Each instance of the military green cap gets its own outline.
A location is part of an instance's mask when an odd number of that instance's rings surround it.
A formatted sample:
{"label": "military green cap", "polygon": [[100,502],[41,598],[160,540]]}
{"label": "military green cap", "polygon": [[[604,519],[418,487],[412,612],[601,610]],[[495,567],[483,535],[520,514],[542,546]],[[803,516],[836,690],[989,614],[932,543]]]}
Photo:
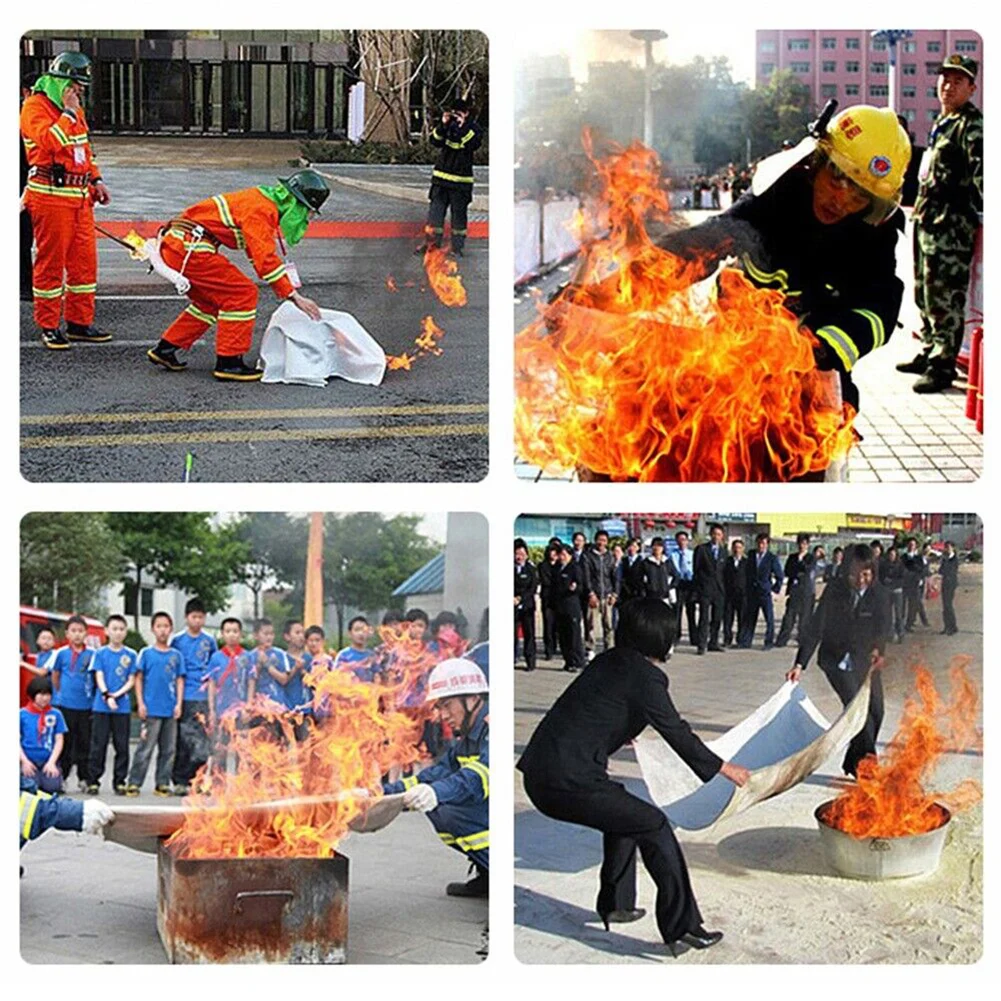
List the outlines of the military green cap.
{"label": "military green cap", "polygon": [[970,57],[957,53],[947,57],[940,66],[938,72],[941,73],[951,70],[955,70],[965,74],[975,81],[977,76],[979,66],[977,61]]}
{"label": "military green cap", "polygon": [[48,75],[58,78],[71,80],[84,86],[90,86],[92,79],[90,58],[82,52],[72,51],[67,51],[58,54],[53,58],[48,69]]}
{"label": "military green cap", "polygon": [[278,178],[298,201],[310,209],[319,212],[323,204],[329,195],[329,188],[325,180],[317,171],[310,169],[302,169],[285,178]]}

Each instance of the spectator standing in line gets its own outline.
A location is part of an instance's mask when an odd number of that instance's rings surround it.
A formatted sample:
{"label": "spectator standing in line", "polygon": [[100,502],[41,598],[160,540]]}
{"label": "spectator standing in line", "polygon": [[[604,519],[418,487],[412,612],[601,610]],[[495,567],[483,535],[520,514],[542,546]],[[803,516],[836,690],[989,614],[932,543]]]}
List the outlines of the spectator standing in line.
{"label": "spectator standing in line", "polygon": [[580,591],[586,587],[582,565],[574,559],[574,548],[564,545],[559,552],[560,566],[554,577],[554,604],[557,620],[557,627],[560,649],[564,662],[563,670],[574,673],[585,665],[586,661],[581,625],[581,605],[579,597]]}
{"label": "spectator standing in line", "polygon": [[774,644],[774,621],[773,594],[780,594],[783,581],[783,569],[779,558],[770,551],[770,536],[763,532],[756,535],[756,553],[748,560],[748,614],[746,626],[743,636],[739,638],[739,645],[743,648],[751,648],[759,612],[764,614],[765,620],[764,650],[771,650]]}
{"label": "spectator standing in line", "polygon": [[727,556],[724,540],[724,529],[719,523],[710,523],[709,528],[709,541],[696,547],[693,560],[694,571],[693,580],[698,602],[698,636],[697,653],[703,656],[707,651],[724,652],[725,648],[718,643],[725,605],[725,568]]}
{"label": "spectator standing in line", "polygon": [[518,633],[520,628],[523,641],[524,657],[527,671],[534,671],[536,667],[535,618],[536,612],[536,595],[538,580],[534,565],[528,559],[528,547],[523,538],[516,538],[514,544],[514,632],[515,656],[517,660]]}
{"label": "spectator standing in line", "polygon": [[603,528],[595,533],[593,546],[584,555],[589,588],[585,642],[588,657],[593,656],[595,644],[595,622],[600,620],[602,631],[602,650],[607,650],[615,644],[612,638],[612,610],[618,598],[616,584],[616,560],[609,548],[609,535]]}
{"label": "spectator standing in line", "polygon": [[906,572],[896,545],[889,548],[884,559],[880,563],[878,569],[878,580],[890,592],[892,603],[892,612],[893,634],[897,643],[902,643],[905,629],[904,606],[904,585]]}
{"label": "spectator standing in line", "polygon": [[694,571],[693,553],[689,547],[690,539],[689,534],[683,530],[677,532],[675,536],[677,551],[671,554],[671,560],[676,574],[678,595],[677,608],[678,618],[677,641],[681,641],[683,612],[687,622],[689,643],[696,646],[698,633],[696,617],[697,599],[693,583]]}
{"label": "spectator standing in line", "polygon": [[723,646],[730,646],[736,644],[744,633],[747,615],[748,591],[749,578],[748,571],[748,559],[744,551],[744,542],[740,539],[734,539],[731,544],[731,552],[726,561],[724,575],[724,585],[725,599],[723,623]]}
{"label": "spectator standing in line", "polygon": [[944,550],[939,569],[941,577],[941,586],[943,621],[942,635],[952,635],[958,632],[958,628],[954,606],[954,599],[958,584],[958,573],[959,559],[953,542],[946,540],[944,544]]}
{"label": "spectator standing in line", "polygon": [[792,554],[787,558],[784,570],[786,581],[786,605],[776,644],[780,648],[787,645],[794,627],[797,629],[797,641],[799,641],[799,634],[810,614],[812,603],[809,592],[810,588],[810,570],[812,563],[812,557],[809,551],[810,536],[806,533],[798,533],[797,538],[797,552]]}
{"label": "spectator standing in line", "polygon": [[837,546],[832,550],[831,559],[825,568],[823,582],[828,583],[840,576],[843,571],[844,550],[841,546]]}
{"label": "spectator standing in line", "polygon": [[552,660],[558,647],[556,628],[556,614],[553,601],[554,595],[554,578],[559,564],[558,543],[551,540],[547,547],[544,557],[538,568],[543,631],[543,655],[545,660]]}
{"label": "spectator standing in line", "polygon": [[917,618],[920,617],[923,625],[927,627],[929,623],[923,605],[922,594],[926,572],[926,563],[919,549],[917,540],[912,537],[907,540],[906,550],[901,559],[906,573],[904,580],[905,618],[905,631],[912,632]]}

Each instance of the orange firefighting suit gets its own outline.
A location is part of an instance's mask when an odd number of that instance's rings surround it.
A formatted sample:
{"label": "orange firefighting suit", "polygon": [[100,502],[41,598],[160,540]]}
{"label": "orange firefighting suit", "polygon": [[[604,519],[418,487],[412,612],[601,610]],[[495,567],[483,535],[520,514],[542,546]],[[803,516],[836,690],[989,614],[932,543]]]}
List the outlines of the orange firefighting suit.
{"label": "orange firefighting suit", "polygon": [[241,356],[250,348],[256,315],[258,289],[254,282],[220,253],[220,246],[245,250],[257,274],[270,285],[280,300],[288,297],[295,291],[285,263],[276,251],[275,242],[280,233],[279,212],[275,204],[255,187],[206,199],[186,209],[181,217],[168,223],[163,232],[159,253],[167,265],[183,273],[190,281],[189,305],[161,336],[177,348],[187,350],[202,337],[213,323],[218,322],[216,353],[220,356]]}
{"label": "orange firefighting suit", "polygon": [[29,165],[29,174],[24,201],[32,219],[36,249],[33,271],[34,318],[40,328],[58,329],[62,312],[68,322],[90,326],[94,320],[97,273],[96,236],[94,226],[92,185],[101,178],[89,143],[87,124],[83,112],[62,110],[41,92],[34,92],[23,102],[20,118],[20,130]]}

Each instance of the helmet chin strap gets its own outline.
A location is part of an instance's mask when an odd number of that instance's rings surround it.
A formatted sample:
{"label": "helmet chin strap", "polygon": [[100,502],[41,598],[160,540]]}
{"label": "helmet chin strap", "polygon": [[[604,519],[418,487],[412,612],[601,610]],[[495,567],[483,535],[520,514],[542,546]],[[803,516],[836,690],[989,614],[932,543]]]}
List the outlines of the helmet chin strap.
{"label": "helmet chin strap", "polygon": [[[483,705],[483,700],[481,695],[471,696],[466,695],[461,697],[461,703],[463,707],[464,714],[460,730],[463,736],[467,735],[471,728],[471,720]],[[475,699],[475,705],[470,709],[468,702],[470,698]]]}

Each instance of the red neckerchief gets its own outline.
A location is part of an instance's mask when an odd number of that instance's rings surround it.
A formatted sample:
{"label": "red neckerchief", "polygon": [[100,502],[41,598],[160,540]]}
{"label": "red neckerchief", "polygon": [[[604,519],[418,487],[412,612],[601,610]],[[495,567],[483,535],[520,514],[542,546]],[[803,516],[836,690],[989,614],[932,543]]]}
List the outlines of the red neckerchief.
{"label": "red neckerchief", "polygon": [[76,668],[76,663],[80,656],[87,649],[85,645],[78,650],[77,650],[71,645],[69,646],[70,654],[68,673],[73,673]]}
{"label": "red neckerchief", "polygon": [[51,711],[51,707],[47,707],[43,709],[39,707],[33,702],[30,701],[25,704],[24,708],[38,716],[37,729],[38,736],[43,737],[46,727],[44,716]]}
{"label": "red neckerchief", "polygon": [[224,646],[221,652],[226,653],[229,658],[228,664],[220,676],[217,684],[220,689],[228,678],[236,672],[236,659],[246,652],[243,647],[238,645],[232,654],[229,653],[229,648]]}

